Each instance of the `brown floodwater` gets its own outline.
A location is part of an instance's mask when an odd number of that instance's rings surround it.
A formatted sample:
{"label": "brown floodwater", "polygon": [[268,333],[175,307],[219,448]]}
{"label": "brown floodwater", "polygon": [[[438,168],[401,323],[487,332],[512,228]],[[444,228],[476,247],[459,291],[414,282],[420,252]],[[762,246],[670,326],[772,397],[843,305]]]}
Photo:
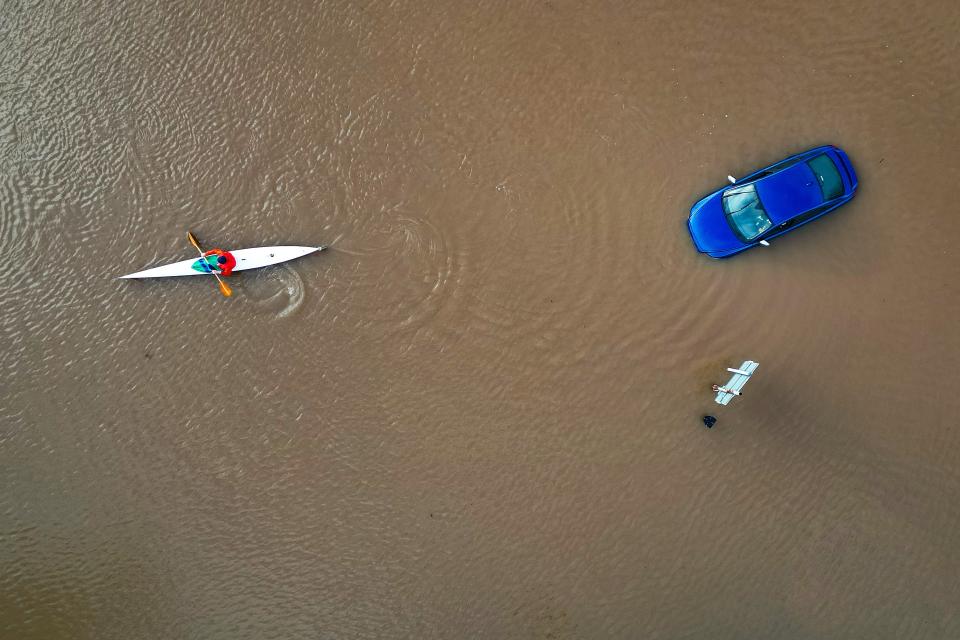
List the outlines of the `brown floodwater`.
{"label": "brown floodwater", "polygon": [[[754,2],[150,2],[3,2],[0,29],[0,639],[529,638],[777,638],[960,638],[960,146],[960,6],[955,1],[758,3]],[[698,255],[684,226],[691,203],[727,180],[809,147],[830,142],[848,150],[861,186],[854,201],[815,223],[726,262]],[[207,277],[119,282],[114,276],[192,256],[187,229],[211,247],[331,244],[332,250],[230,279],[236,294],[225,300]],[[709,389],[746,358],[761,364],[743,397],[718,408]]]}

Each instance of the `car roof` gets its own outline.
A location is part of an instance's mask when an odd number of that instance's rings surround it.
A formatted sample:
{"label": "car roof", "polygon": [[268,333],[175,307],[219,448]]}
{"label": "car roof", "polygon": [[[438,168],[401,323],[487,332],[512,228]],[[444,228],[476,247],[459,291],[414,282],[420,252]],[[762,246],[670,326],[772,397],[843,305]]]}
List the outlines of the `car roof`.
{"label": "car roof", "polygon": [[801,161],[771,175],[757,180],[756,187],[767,214],[774,223],[780,223],[820,205],[823,201],[822,193],[815,175],[806,162]]}

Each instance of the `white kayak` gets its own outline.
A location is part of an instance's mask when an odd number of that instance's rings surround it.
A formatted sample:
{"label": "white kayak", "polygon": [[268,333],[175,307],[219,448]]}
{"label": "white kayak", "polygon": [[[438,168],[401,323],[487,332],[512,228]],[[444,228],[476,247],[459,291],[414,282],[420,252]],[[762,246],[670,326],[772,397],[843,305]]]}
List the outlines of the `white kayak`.
{"label": "white kayak", "polygon": [[[279,246],[270,246],[237,250],[228,252],[236,259],[236,265],[232,271],[239,271],[263,267],[289,261],[324,249],[327,247]],[[199,264],[200,260],[199,256],[190,259],[126,275],[119,277],[128,279],[201,275],[209,275],[209,272],[202,270]]]}

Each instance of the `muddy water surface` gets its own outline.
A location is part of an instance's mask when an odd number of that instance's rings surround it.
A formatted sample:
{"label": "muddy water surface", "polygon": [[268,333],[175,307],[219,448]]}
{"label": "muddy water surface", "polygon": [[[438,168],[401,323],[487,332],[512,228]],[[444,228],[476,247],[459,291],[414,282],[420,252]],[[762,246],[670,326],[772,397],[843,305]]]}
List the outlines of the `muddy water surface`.
{"label": "muddy water surface", "polygon": [[[958,185],[960,181],[960,11],[954,2],[566,2],[132,2],[121,3],[6,2],[0,23],[0,638],[947,638],[960,636],[960,517]],[[696,254],[684,225],[690,204],[726,179],[825,142],[846,148],[860,176],[854,201],[821,221],[727,262]],[[118,283],[115,276],[191,255],[188,228],[213,247],[330,243],[332,251],[231,279],[236,295],[226,301],[205,278]],[[747,357],[761,362],[757,377],[728,408],[714,406],[708,387]],[[713,431],[699,423],[706,411],[720,418]]]}

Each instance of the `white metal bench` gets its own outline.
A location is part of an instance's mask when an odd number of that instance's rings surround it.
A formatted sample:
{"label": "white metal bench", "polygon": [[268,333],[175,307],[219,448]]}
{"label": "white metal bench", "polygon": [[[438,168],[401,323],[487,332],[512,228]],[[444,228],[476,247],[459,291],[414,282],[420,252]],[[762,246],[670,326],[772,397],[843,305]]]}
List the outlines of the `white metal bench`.
{"label": "white metal bench", "polygon": [[738,369],[728,368],[727,370],[734,374],[725,386],[716,387],[717,394],[715,400],[716,404],[727,405],[731,401],[734,396],[742,395],[741,391],[758,366],[757,362],[746,360]]}

